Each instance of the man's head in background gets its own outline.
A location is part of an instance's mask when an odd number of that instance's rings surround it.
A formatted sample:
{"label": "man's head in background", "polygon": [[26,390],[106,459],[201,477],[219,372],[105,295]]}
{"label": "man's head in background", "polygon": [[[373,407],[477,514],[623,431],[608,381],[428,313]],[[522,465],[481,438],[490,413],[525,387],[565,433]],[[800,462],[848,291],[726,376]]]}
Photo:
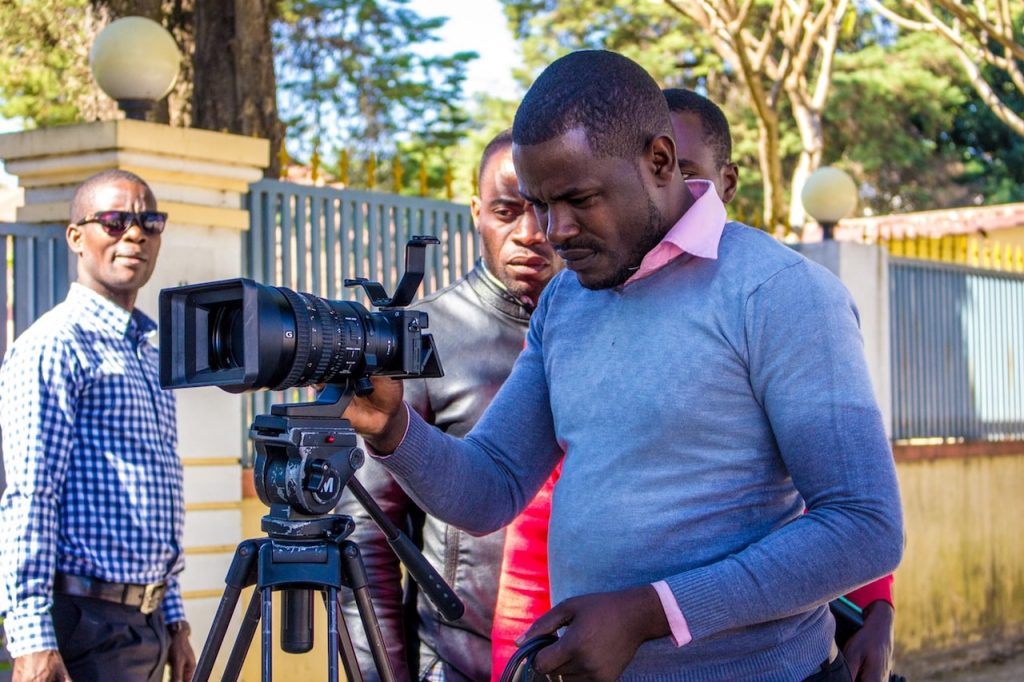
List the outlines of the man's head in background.
{"label": "man's head in background", "polygon": [[531,307],[535,306],[543,289],[551,278],[562,268],[561,260],[555,253],[538,224],[533,210],[521,195],[512,159],[512,131],[506,130],[491,140],[483,151],[480,162],[478,179],[479,195],[472,197],[470,206],[474,222],[482,240],[484,261],[489,271],[502,282],[511,294]]}
{"label": "man's head in background", "polygon": [[517,111],[513,127],[513,155],[522,195],[532,204],[549,240],[584,287],[592,289],[612,288],[624,283],[694,200],[677,169],[667,105],[658,85],[638,64],[614,52],[587,50],[567,54],[547,67],[529,89]]}
{"label": "man's head in background", "polygon": [[670,110],[679,167],[685,179],[697,178],[712,180],[723,203],[729,203],[736,193],[738,182],[738,167],[732,160],[732,144],[728,121],[719,107],[709,99],[691,90],[672,88],[663,91]]}
{"label": "man's head in background", "polygon": [[128,310],[133,308],[137,292],[151,278],[161,245],[161,235],[166,222],[166,214],[158,213],[155,196],[144,180],[132,173],[116,169],[101,172],[88,178],[76,189],[71,202],[70,222],[65,233],[70,249],[78,258],[78,282]]}

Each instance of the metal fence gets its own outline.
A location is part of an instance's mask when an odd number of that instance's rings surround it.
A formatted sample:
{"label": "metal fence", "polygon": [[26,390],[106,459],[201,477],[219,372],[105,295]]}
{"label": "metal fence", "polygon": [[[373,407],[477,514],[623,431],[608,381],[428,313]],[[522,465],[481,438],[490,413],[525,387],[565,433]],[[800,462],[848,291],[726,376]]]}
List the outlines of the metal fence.
{"label": "metal fence", "polygon": [[[423,296],[454,282],[471,268],[480,250],[468,206],[450,202],[367,191],[343,190],[266,180],[251,185],[248,199],[250,230],[244,235],[242,274],[259,282],[309,292],[325,298],[354,300],[369,305],[361,288],[345,288],[345,278],[364,277],[381,282],[391,294],[404,271],[405,244],[411,234],[436,236],[441,244],[427,247],[425,275],[419,294]],[[270,403],[296,399],[296,394],[255,393],[251,409],[257,413],[269,410]]]}
{"label": "metal fence", "polygon": [[0,335],[0,359],[4,355],[9,344],[41,315],[65,298],[70,282],[75,279],[75,261],[69,258],[64,225],[49,225],[6,223],[0,222],[0,299],[4,306],[4,323]]}
{"label": "metal fence", "polygon": [[1024,275],[932,262],[894,258],[890,262],[890,329],[894,439],[1024,440]]}

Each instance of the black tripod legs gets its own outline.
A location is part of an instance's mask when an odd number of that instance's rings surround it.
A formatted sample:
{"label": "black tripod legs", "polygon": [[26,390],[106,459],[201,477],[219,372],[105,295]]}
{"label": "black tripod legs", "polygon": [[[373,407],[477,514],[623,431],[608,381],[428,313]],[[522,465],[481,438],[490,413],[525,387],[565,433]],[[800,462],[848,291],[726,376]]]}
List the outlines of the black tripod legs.
{"label": "black tripod legs", "polygon": [[[194,679],[200,682],[204,682],[209,679],[212,669],[226,633],[242,589],[256,582],[256,560],[261,546],[270,540],[266,538],[243,541],[236,549],[232,562],[225,580],[226,586],[220,601],[208,636],[197,664]],[[237,671],[235,677],[226,679],[237,679]],[[256,618],[260,617],[257,610]],[[248,635],[250,642],[252,634]],[[251,605],[247,617],[252,609]],[[244,659],[244,651],[241,657]]]}
{"label": "black tripod legs", "polygon": [[[328,682],[339,682],[339,657],[349,682],[362,682],[363,677],[358,665],[355,649],[347,626],[341,614],[340,587],[347,586],[352,590],[377,672],[382,682],[394,682],[395,677],[388,658],[386,646],[372,605],[366,572],[358,547],[352,542],[329,537],[324,540],[298,543],[271,538],[247,540],[238,546],[226,579],[226,586],[198,662],[194,678],[198,682],[205,682],[209,679],[242,590],[249,586],[256,585],[230,653],[222,679],[233,682],[238,679],[257,628],[261,626],[262,679],[269,682],[272,675],[273,629],[272,596],[275,590],[317,590],[322,592],[327,614],[328,646]],[[311,618],[308,609],[301,613]]]}
{"label": "black tripod legs", "polygon": [[255,632],[259,624],[261,609],[261,596],[260,591],[254,590],[234,644],[226,664],[222,682],[236,682],[241,673],[243,664],[251,644]]}
{"label": "black tripod legs", "polygon": [[355,543],[347,541],[341,544],[341,557],[343,569],[348,584],[352,591],[376,668],[382,682],[394,682],[394,675],[388,658],[386,646],[372,604],[366,572],[358,547]]}

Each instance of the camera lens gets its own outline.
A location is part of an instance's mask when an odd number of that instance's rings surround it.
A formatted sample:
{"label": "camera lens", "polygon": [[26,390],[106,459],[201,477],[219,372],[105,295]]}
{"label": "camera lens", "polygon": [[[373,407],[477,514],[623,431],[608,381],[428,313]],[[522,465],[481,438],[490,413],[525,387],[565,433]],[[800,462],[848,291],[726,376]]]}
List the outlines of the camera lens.
{"label": "camera lens", "polygon": [[388,307],[372,313],[357,302],[330,300],[286,288],[261,285],[245,278],[162,290],[161,294],[161,386],[171,387],[216,385],[230,392],[264,389],[279,390],[325,383],[344,383],[373,373],[397,377],[438,375],[441,371],[429,335],[421,333],[427,325],[426,313]]}
{"label": "camera lens", "polygon": [[244,364],[244,345],[243,322],[240,305],[226,305],[215,310],[210,317],[210,328],[209,333],[210,347],[209,352],[210,368],[217,370],[223,370],[240,367]]}

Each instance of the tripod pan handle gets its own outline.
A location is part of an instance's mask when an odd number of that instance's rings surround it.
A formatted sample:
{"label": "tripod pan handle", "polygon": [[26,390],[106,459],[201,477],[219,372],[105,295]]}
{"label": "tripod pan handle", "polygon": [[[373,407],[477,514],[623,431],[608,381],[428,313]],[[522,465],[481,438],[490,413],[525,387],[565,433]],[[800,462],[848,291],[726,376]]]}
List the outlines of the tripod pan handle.
{"label": "tripod pan handle", "polygon": [[464,606],[460,599],[426,559],[413,542],[389,519],[362,484],[353,476],[346,485],[384,534],[391,548],[432,603],[446,620],[451,621],[456,620],[464,614]]}
{"label": "tripod pan handle", "polygon": [[447,621],[455,621],[464,614],[464,605],[452,589],[429,563],[411,540],[403,533],[397,537],[388,539],[389,544],[426,595]]}

